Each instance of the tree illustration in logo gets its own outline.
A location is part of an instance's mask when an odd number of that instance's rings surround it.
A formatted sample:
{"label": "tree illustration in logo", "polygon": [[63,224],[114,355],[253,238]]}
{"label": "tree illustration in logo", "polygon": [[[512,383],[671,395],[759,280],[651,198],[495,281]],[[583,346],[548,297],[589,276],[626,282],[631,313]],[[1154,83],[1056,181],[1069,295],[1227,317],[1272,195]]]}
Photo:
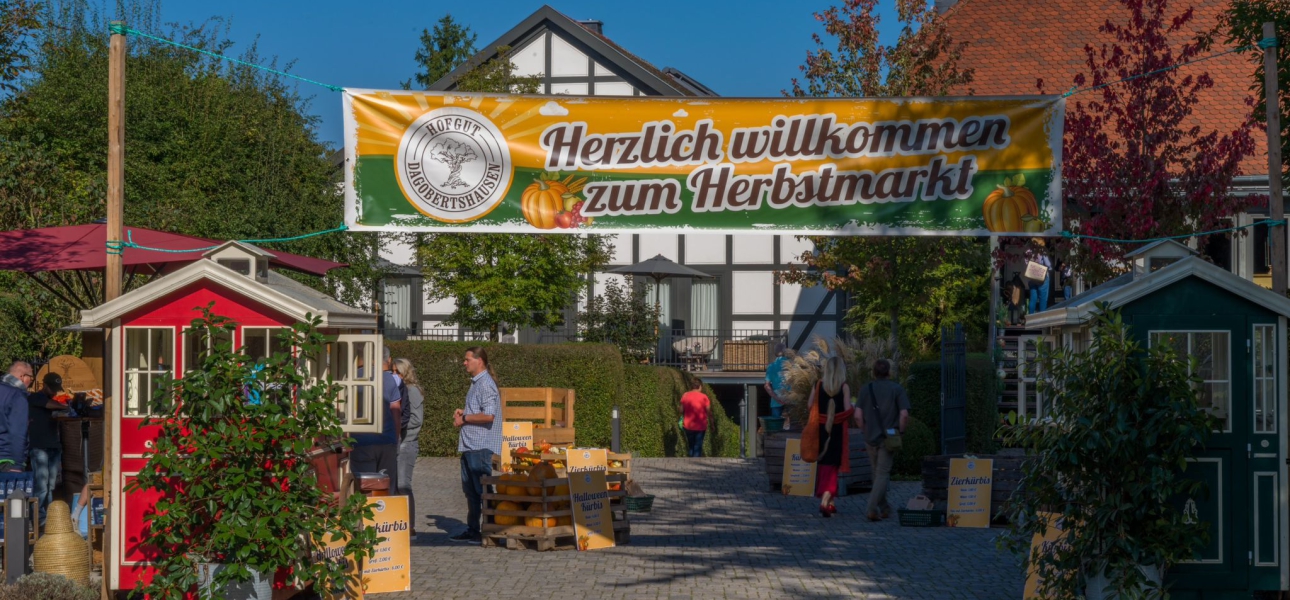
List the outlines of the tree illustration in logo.
{"label": "tree illustration in logo", "polygon": [[446,187],[465,187],[469,185],[459,177],[463,163],[474,161],[478,158],[474,150],[469,144],[449,139],[432,147],[430,154],[431,159],[444,164],[450,168],[449,178],[442,185]]}

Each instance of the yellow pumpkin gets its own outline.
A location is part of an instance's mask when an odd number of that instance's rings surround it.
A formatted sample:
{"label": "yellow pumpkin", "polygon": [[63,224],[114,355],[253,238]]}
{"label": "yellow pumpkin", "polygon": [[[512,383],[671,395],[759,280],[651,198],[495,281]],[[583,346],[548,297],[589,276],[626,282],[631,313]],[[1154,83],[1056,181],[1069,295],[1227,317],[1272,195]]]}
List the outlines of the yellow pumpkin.
{"label": "yellow pumpkin", "polygon": [[[527,489],[523,486],[516,486],[508,485],[503,487],[501,493],[505,495],[514,496],[522,496],[527,495]],[[501,477],[504,481],[523,482],[528,480],[524,475],[515,474],[513,475],[505,476]]]}
{"label": "yellow pumpkin", "polygon": [[[520,516],[502,515],[498,514],[493,517],[494,523],[498,525],[517,525],[520,521]],[[515,502],[507,501],[502,501],[495,506],[496,510],[515,511],[519,511],[522,509]]]}
{"label": "yellow pumpkin", "polygon": [[[529,472],[529,483],[541,483],[549,479],[556,479],[557,475],[554,467],[547,462],[541,462],[533,467]],[[527,488],[529,495],[536,496],[542,496],[545,488],[546,496],[553,496],[555,492],[555,486],[548,486],[544,488],[541,485]]]}
{"label": "yellow pumpkin", "polygon": [[569,190],[563,182],[544,179],[539,179],[528,186],[521,195],[521,206],[523,215],[529,223],[540,229],[552,229],[556,227],[556,215],[563,211],[564,202],[563,197]]}
{"label": "yellow pumpkin", "polygon": [[986,228],[991,231],[1002,232],[1040,232],[1044,226],[1039,219],[1038,204],[1033,193],[1024,186],[1025,181],[1024,176],[1019,174],[1015,178],[1007,177],[1002,185],[988,195],[983,204],[983,210]]}
{"label": "yellow pumpkin", "polygon": [[559,497],[568,497],[570,493],[569,485],[556,485],[553,490],[552,495]]}

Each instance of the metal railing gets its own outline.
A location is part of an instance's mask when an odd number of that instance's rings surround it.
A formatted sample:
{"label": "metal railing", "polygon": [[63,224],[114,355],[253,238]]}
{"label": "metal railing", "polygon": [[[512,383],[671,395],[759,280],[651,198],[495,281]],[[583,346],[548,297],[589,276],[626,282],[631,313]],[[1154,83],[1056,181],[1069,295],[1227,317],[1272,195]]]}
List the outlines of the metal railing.
{"label": "metal railing", "polygon": [[[660,331],[659,340],[649,360],[650,364],[678,367],[689,371],[720,371],[747,372],[764,371],[775,358],[775,349],[778,344],[787,342],[787,332],[783,330],[751,329],[678,329]],[[576,334],[554,333],[544,333],[537,343],[558,343],[572,341],[583,341]]]}
{"label": "metal railing", "polygon": [[418,331],[411,329],[386,328],[382,330],[383,337],[388,340],[401,341],[488,341],[489,336],[488,332],[479,332],[437,331],[433,330],[425,331]]}

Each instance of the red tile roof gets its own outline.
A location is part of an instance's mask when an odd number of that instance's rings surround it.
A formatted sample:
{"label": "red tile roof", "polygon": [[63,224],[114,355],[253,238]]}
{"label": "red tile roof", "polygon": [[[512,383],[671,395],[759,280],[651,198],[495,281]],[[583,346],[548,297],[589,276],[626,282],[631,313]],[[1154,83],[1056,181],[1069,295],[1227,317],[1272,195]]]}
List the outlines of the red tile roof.
{"label": "red tile roof", "polygon": [[[961,65],[975,69],[973,83],[958,92],[980,95],[1036,94],[1036,80],[1043,78],[1046,94],[1062,93],[1071,88],[1076,74],[1086,73],[1084,45],[1098,47],[1113,40],[1097,30],[1105,21],[1121,22],[1128,13],[1118,0],[959,0],[945,15],[954,40],[968,42]],[[1255,77],[1255,67],[1246,54],[1230,54],[1191,66],[1182,67],[1179,72],[1198,75],[1207,71],[1215,84],[1213,88],[1201,92],[1201,101],[1193,115],[1205,132],[1216,130],[1222,135],[1234,130],[1250,113],[1245,99],[1256,93],[1250,89]],[[1166,10],[1167,18],[1179,14],[1189,6],[1194,8],[1194,18],[1187,26],[1194,34],[1213,28],[1228,3],[1224,0],[1184,0],[1172,3]],[[1255,135],[1256,151],[1241,164],[1245,175],[1267,174],[1266,138],[1260,130]],[[1229,45],[1216,43],[1211,54],[1230,49]],[[1175,40],[1190,37],[1177,34]]]}

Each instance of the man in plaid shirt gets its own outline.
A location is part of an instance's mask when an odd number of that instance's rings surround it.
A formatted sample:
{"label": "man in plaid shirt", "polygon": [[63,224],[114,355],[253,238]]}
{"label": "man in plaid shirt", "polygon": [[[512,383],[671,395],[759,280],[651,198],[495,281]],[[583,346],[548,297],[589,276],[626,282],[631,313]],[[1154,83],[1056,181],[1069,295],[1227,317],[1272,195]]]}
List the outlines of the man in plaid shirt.
{"label": "man in plaid shirt", "polygon": [[467,530],[451,537],[452,541],[473,542],[481,541],[482,496],[483,492],[482,477],[492,475],[491,461],[493,454],[500,453],[502,444],[502,431],[500,394],[492,376],[486,353],[481,347],[470,347],[465,354],[463,365],[472,378],[472,383],[467,395],[464,409],[457,409],[454,414],[454,425],[460,429],[458,450],[461,454],[461,467],[462,487],[468,503]]}

